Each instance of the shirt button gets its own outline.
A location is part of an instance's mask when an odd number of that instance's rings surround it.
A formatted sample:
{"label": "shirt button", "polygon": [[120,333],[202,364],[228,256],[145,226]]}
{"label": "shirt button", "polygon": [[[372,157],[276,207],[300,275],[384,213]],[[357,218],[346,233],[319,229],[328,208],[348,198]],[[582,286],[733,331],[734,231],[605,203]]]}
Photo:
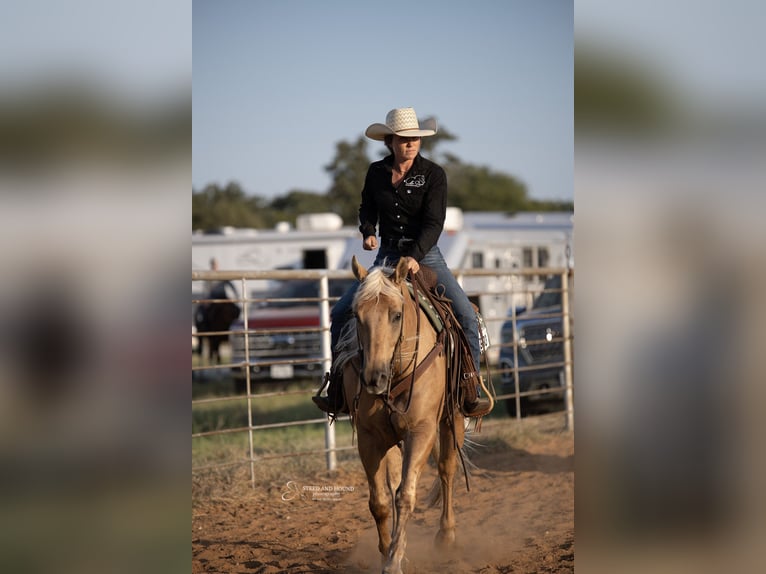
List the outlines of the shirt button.
{"label": "shirt button", "polygon": [[398,227],[401,229],[403,229],[403,226]]}
{"label": "shirt button", "polygon": [[400,218],[400,215],[395,216],[398,218],[396,219]]}

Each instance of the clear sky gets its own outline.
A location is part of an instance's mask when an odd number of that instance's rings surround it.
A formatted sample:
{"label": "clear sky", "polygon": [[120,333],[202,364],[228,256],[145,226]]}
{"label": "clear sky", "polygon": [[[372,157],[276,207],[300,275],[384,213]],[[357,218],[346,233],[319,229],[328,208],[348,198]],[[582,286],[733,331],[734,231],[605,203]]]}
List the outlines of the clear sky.
{"label": "clear sky", "polygon": [[[193,187],[198,190],[210,183],[238,182],[247,193],[270,198],[295,189],[324,193],[331,183],[323,167],[333,159],[337,141],[355,141],[371,123],[384,121],[388,109],[413,106],[420,117],[432,115],[459,139],[439,146],[464,161],[512,175],[525,183],[532,199],[573,199],[573,2],[569,0],[447,0],[360,2],[353,0],[194,0],[193,9]],[[376,159],[382,144],[369,140],[368,155]]]}

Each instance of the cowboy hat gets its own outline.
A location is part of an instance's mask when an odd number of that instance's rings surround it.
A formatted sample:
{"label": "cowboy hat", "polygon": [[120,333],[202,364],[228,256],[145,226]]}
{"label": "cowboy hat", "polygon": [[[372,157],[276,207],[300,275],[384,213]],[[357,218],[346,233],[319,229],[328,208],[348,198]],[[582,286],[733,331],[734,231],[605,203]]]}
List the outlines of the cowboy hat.
{"label": "cowboy hat", "polygon": [[377,123],[372,124],[365,130],[365,135],[374,140],[383,141],[386,135],[397,135],[405,137],[421,137],[434,135],[437,131],[437,125],[436,120],[431,118],[419,123],[414,109],[410,107],[406,108],[399,108],[389,111],[386,117],[385,124]]}

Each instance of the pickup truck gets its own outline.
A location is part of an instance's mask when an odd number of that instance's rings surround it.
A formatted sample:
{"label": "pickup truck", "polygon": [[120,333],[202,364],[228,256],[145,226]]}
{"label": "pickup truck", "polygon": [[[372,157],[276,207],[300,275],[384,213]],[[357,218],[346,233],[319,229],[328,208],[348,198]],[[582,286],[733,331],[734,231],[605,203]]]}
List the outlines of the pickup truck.
{"label": "pickup truck", "polygon": [[[267,295],[267,299],[276,299],[252,307],[247,318],[251,380],[269,381],[322,376],[321,336],[319,312],[319,283],[315,280],[286,281]],[[244,318],[232,323],[230,339],[232,354],[231,363],[244,363],[245,357]],[[329,279],[330,305],[346,292],[355,279]],[[245,378],[243,367],[232,367],[232,373],[240,388]]]}
{"label": "pickup truck", "polygon": [[[516,309],[516,328],[514,333],[513,319],[506,320],[501,328],[501,348],[499,358],[499,365],[502,370],[501,379],[501,394],[515,393],[514,356],[514,347],[518,361],[519,393],[551,389],[550,393],[533,394],[520,399],[522,412],[531,410],[534,405],[542,406],[542,403],[559,403],[563,400],[564,378],[564,368],[561,275],[554,275],[547,279],[543,290],[534,301],[531,308]],[[505,401],[507,411],[512,416],[516,416],[516,401],[514,397]],[[570,289],[570,302],[574,290]]]}

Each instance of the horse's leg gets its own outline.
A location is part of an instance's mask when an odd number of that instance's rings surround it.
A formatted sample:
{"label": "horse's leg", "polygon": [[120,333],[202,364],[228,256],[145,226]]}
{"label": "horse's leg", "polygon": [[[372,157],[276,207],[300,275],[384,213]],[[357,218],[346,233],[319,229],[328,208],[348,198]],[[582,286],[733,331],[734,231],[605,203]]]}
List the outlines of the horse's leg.
{"label": "horse's leg", "polygon": [[219,347],[221,342],[220,340],[220,336],[216,335],[209,337],[209,360],[210,364],[215,365],[220,364]]}
{"label": "horse's leg", "polygon": [[384,574],[402,574],[401,564],[406,546],[406,526],[409,518],[415,507],[417,486],[420,475],[431,451],[436,432],[435,427],[424,432],[413,432],[404,440],[404,450],[402,466],[402,480],[396,495],[396,520],[388,559],[383,570]]}
{"label": "horse's leg", "polygon": [[[402,480],[402,452],[399,444],[389,450],[387,454],[387,482],[388,492],[391,502],[395,501],[395,497]],[[393,513],[393,524],[395,528],[398,519],[398,515],[396,505],[392,503],[390,507]],[[384,553],[384,561],[386,556]]]}
{"label": "horse's leg", "polygon": [[453,483],[458,461],[458,453],[455,447],[462,448],[464,436],[464,418],[457,412],[454,422],[455,436],[453,437],[452,427],[445,418],[441,419],[439,441],[440,445],[439,454],[438,469],[442,494],[442,512],[440,522],[440,528],[436,536],[436,543],[438,547],[445,548],[454,545],[455,539],[455,520],[453,508]]}
{"label": "horse's leg", "polygon": [[367,476],[370,496],[369,501],[369,509],[376,523],[379,541],[378,548],[384,558],[388,554],[391,542],[391,529],[389,520],[391,516],[392,506],[392,497],[389,485],[389,473],[395,473],[398,463],[398,448],[394,447],[387,450],[382,447],[367,433],[360,431],[358,439],[358,451]]}

